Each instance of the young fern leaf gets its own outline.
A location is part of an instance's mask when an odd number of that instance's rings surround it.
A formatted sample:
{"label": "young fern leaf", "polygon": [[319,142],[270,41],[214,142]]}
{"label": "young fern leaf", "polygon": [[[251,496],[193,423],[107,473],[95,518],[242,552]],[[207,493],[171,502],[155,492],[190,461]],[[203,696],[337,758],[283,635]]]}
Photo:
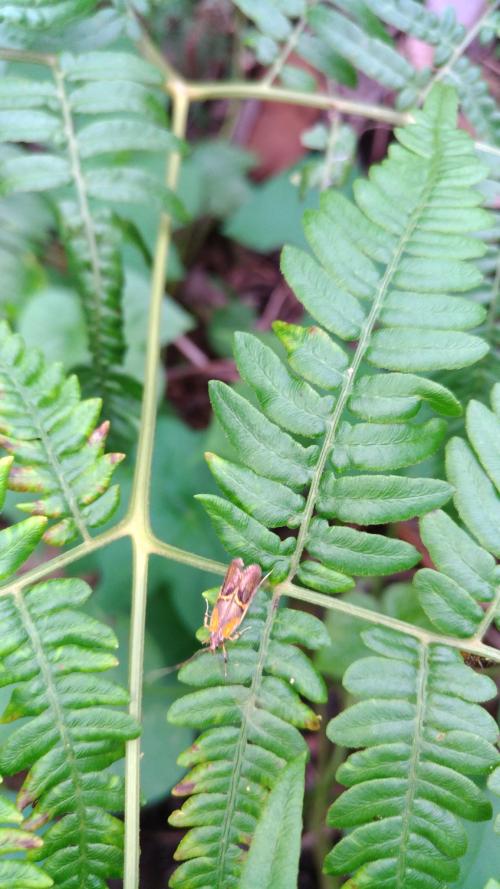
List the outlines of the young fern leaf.
{"label": "young fern leaf", "polygon": [[78,610],[92,592],[86,583],[76,579],[45,581],[26,591],[18,590],[0,600],[0,612],[3,630],[0,646],[1,684],[15,686],[2,718],[3,723],[23,719],[0,746],[0,773],[11,774],[29,770],[16,801],[19,811],[34,807],[29,820],[34,825],[54,821],[44,835],[44,845],[30,854],[53,879],[58,889],[106,889],[106,879],[120,875],[122,858],[122,823],[107,813],[122,809],[122,779],[105,772],[108,766],[123,756],[125,741],[138,736],[137,724],[121,709],[127,702],[127,692],[97,674],[116,665],[115,650],[118,644],[111,629]]}
{"label": "young fern leaf", "polygon": [[[230,656],[225,680],[221,659],[206,651],[180,670],[179,679],[200,689],[177,700],[168,712],[170,722],[203,730],[195,743],[178,760],[191,770],[174,790],[174,795],[190,797],[169,819],[173,826],[190,828],[178,847],[175,857],[182,862],[169,881],[172,889],[237,886],[241,875],[246,850],[249,846],[266,799],[270,814],[264,816],[276,820],[277,808],[291,819],[293,836],[286,839],[294,844],[287,874],[296,869],[288,885],[293,885],[298,865],[300,806],[297,814],[298,798],[301,794],[299,776],[308,749],[298,729],[318,730],[320,720],[301,698],[317,703],[326,699],[326,686],[310,661],[297,645],[316,648],[327,643],[328,636],[321,622],[311,615],[282,608],[270,626],[269,617],[275,606],[265,592],[260,591],[250,607],[248,631]],[[277,886],[281,883],[262,883],[253,879],[257,869],[264,866],[273,872],[273,862],[269,847],[270,835],[263,836],[261,828],[259,843],[267,849],[266,861],[249,860],[242,879],[245,886]],[[274,835],[276,852],[280,847],[279,839]]]}
{"label": "young fern leaf", "polygon": [[[200,497],[228,551],[271,571],[273,581],[294,578],[323,592],[341,592],[353,585],[355,575],[387,575],[414,566],[420,557],[415,549],[404,541],[329,522],[333,519],[367,526],[424,514],[448,501],[453,489],[445,482],[394,474],[434,453],[445,437],[443,420],[415,421],[423,401],[445,417],[460,415],[461,407],[449,390],[421,375],[446,367],[464,367],[480,359],[488,348],[478,337],[464,332],[482,321],[485,311],[450,293],[460,293],[477,286],[482,277],[468,261],[481,255],[484,247],[468,233],[487,224],[489,215],[477,207],[482,197],[469,187],[484,177],[468,135],[456,129],[456,97],[448,87],[437,87],[411,126],[396,133],[400,144],[391,146],[388,160],[372,169],[369,180],[355,183],[355,205],[335,193],[325,193],[320,209],[305,215],[305,232],[316,258],[294,248],[285,249],[282,263],[286,278],[321,328],[276,323],[275,331],[288,352],[289,370],[273,351],[248,334],[237,334],[235,353],[241,376],[253,391],[258,407],[220,382],[210,384],[214,411],[237,453],[238,463],[209,455],[209,465],[227,499],[210,495]],[[236,883],[242,860],[241,844],[249,844],[256,820],[242,820],[246,757],[258,755],[252,748],[265,705],[264,692],[274,634],[280,625],[279,587],[260,625],[254,627],[252,606],[248,619],[252,634],[230,651],[228,684],[224,684],[218,663],[205,654],[182,671],[181,678],[213,688],[177,700],[170,713],[172,721],[208,729],[207,752],[199,753],[200,740],[184,764],[205,763],[181,782],[182,793],[196,793],[173,823],[193,827],[176,854],[190,859],[177,870],[170,885],[187,889],[198,886],[222,887]],[[224,758],[224,782],[209,785],[214,750]],[[284,761],[274,762],[273,779],[299,750],[272,748]],[[358,340],[352,354],[329,334],[341,340]],[[297,537],[278,535],[271,528],[297,529]],[[405,766],[415,763],[419,747],[411,747]],[[205,787],[221,795],[216,801],[203,797]],[[365,362],[388,373],[366,373]],[[307,685],[294,687],[314,701]],[[306,634],[291,640],[311,646]],[[406,863],[399,865],[402,881],[408,876]],[[439,317],[437,330],[429,319]],[[408,714],[408,731],[415,725]]]}
{"label": "young fern leaf", "polygon": [[[161,73],[131,53],[92,52],[79,55],[64,54],[54,58],[52,66],[53,81],[35,80],[8,75],[0,81],[0,140],[37,142],[46,146],[46,152],[8,158],[0,164],[1,191],[5,194],[22,191],[54,191],[62,236],[75,282],[80,293],[87,323],[89,349],[93,359],[86,373],[86,390],[102,395],[107,416],[120,419],[115,432],[130,433],[130,414],[137,414],[138,400],[137,385],[121,371],[125,351],[122,305],[123,274],[121,248],[123,228],[117,215],[93,202],[146,204],[180,217],[184,212],[179,200],[151,174],[124,164],[107,166],[106,156],[135,151],[165,152],[178,144],[168,130],[158,88],[161,84]],[[74,200],[60,199],[60,188],[72,185]]]}
{"label": "young fern leaf", "polygon": [[[12,333],[4,321],[0,325],[0,384],[3,392],[0,407],[0,443],[14,458],[8,481],[11,490],[38,494],[36,501],[18,503],[19,508],[36,516],[54,520],[44,534],[44,541],[55,546],[65,544],[80,536],[88,540],[90,528],[96,527],[109,519],[118,505],[119,495],[118,485],[110,486],[112,474],[124,454],[103,452],[110,423],[96,424],[101,408],[101,399],[81,400],[77,376],[66,377],[60,364],[47,364],[38,349],[26,349],[21,337]],[[34,527],[39,527],[47,520],[38,518]],[[14,533],[18,525],[8,531]]]}

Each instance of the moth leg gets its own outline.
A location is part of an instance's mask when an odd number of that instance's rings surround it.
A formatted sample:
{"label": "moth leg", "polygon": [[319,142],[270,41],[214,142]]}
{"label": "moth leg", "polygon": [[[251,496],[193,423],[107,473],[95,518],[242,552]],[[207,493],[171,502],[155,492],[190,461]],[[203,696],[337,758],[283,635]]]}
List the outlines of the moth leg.
{"label": "moth leg", "polygon": [[209,605],[208,600],[206,600],[206,604],[204,618],[204,626],[205,628],[209,628],[209,622],[210,624],[209,617]]}
{"label": "moth leg", "polygon": [[234,633],[230,636],[228,637],[229,641],[237,641],[243,634],[252,629],[252,626],[248,626],[246,627],[240,631]]}
{"label": "moth leg", "polygon": [[222,642],[223,659],[224,667],[224,676],[227,680],[227,667],[228,657],[226,648],[224,642]]}

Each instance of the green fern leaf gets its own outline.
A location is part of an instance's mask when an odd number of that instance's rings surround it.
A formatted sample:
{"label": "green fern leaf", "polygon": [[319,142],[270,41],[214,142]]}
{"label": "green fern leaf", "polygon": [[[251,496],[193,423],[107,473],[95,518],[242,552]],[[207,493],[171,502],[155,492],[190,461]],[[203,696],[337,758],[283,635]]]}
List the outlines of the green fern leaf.
{"label": "green fern leaf", "polygon": [[296,884],[301,846],[302,806],[304,787],[304,777],[305,757],[298,757],[283,768],[277,781],[268,797],[265,808],[257,826],[255,836],[243,872],[238,889],[252,889],[256,886],[266,889],[287,889]]}
{"label": "green fern leaf", "polygon": [[[262,858],[255,851],[245,867],[243,885],[255,885],[256,873],[276,874],[274,869],[285,852],[277,836],[271,837],[266,824],[284,816],[289,820],[294,837],[287,835],[287,843],[293,842],[287,874],[296,872],[299,846],[302,787],[300,776],[307,748],[298,728],[318,729],[320,720],[300,696],[315,702],[325,701],[326,691],[323,681],[297,644],[315,648],[325,644],[328,636],[320,621],[308,614],[282,609],[266,637],[264,630],[273,607],[267,595],[261,591],[251,604],[248,632],[229,657],[225,682],[220,658],[206,651],[180,670],[179,679],[200,689],[176,701],[169,711],[169,720],[176,725],[186,725],[202,730],[203,734],[180,758],[179,763],[192,769],[173,792],[190,798],[170,817],[173,826],[190,828],[176,852],[176,858],[182,862],[170,880],[171,887],[218,886],[235,885],[240,876],[247,847],[259,821],[262,805],[267,798],[268,807],[258,828]],[[273,864],[272,850],[279,856]],[[264,881],[263,885],[282,885]]]}
{"label": "green fern leaf", "polygon": [[481,604],[495,600],[499,574],[494,557],[500,554],[498,523],[500,519],[500,453],[498,447],[500,420],[498,409],[500,385],[496,384],[492,392],[492,402],[497,410],[490,411],[486,406],[475,401],[469,403],[466,414],[466,425],[471,447],[463,440],[455,437],[448,443],[446,462],[448,476],[455,489],[454,500],[459,514],[467,529],[463,530],[450,518],[440,512],[426,516],[421,521],[422,538],[427,547],[438,570],[424,569],[416,574],[414,581],[422,606],[437,628],[443,632],[464,637],[472,635],[478,630],[484,615]]}
{"label": "green fern leaf", "polygon": [[74,539],[80,534],[84,539],[88,538],[88,529],[103,523],[112,515],[118,503],[119,493],[117,486],[109,487],[113,470],[123,458],[123,454],[103,453],[109,423],[95,426],[101,407],[100,399],[81,400],[76,376],[66,378],[60,365],[47,365],[38,350],[26,350],[20,336],[11,333],[6,322],[0,323],[0,378],[3,394],[0,410],[0,443],[16,458],[9,479],[9,486],[16,491],[37,493],[37,501],[19,503],[19,508],[36,516],[45,516],[54,521],[44,535],[46,543],[61,545]]}
{"label": "green fern leaf", "polygon": [[349,788],[329,809],[328,824],[340,828],[353,828],[328,855],[324,866],[329,873],[355,872],[346,886],[379,889],[436,889],[457,879],[459,872],[457,860],[466,851],[466,835],[459,818],[484,821],[491,817],[491,805],[469,775],[476,776],[487,773],[498,762],[496,722],[477,704],[496,695],[493,681],[465,666],[458,652],[443,646],[428,645],[386,629],[379,628],[363,632],[363,640],[376,654],[353,664],[344,675],[344,687],[362,700],[332,720],[326,731],[331,740],[343,746],[366,748],[351,755],[338,771],[337,778]]}
{"label": "green fern leaf", "polygon": [[[440,450],[446,431],[445,420],[416,421],[423,402],[446,417],[459,416],[462,406],[446,388],[415,373],[468,365],[484,355],[488,347],[480,338],[466,331],[485,320],[483,308],[454,295],[476,287],[482,277],[469,260],[484,254],[484,247],[468,233],[489,223],[489,214],[477,206],[482,198],[471,186],[485,175],[466,133],[455,130],[456,101],[448,87],[438,87],[413,125],[397,133],[399,144],[391,147],[389,159],[355,184],[355,205],[339,194],[326,192],[318,211],[307,211],[304,230],[315,258],[296,248],[285,248],[281,265],[288,281],[319,326],[305,327],[277,322],[273,328],[287,351],[289,370],[273,350],[249,334],[236,334],[235,353],[238,368],[258,407],[220,382],[210,383],[210,395],[215,414],[238,455],[237,462],[209,457],[210,467],[228,500],[211,496],[201,498],[230,554],[260,563],[277,580],[297,573],[304,547],[326,570],[306,568],[305,575],[325,586],[330,576],[332,592],[349,586],[349,574],[382,574],[409,568],[419,559],[416,551],[404,543],[352,529],[328,527],[323,518],[365,526],[403,520],[434,510],[448,500],[453,490],[446,482],[387,474],[418,463]],[[268,529],[280,527],[298,528],[299,548]],[[364,361],[392,372],[376,375],[364,373]],[[359,343],[351,357],[339,340],[354,339]],[[441,236],[439,260],[432,242]],[[352,414],[365,422],[352,423]],[[439,319],[431,327],[429,316]]]}
{"label": "green fern leaf", "polygon": [[418,74],[404,57],[384,41],[367,34],[361,26],[323,4],[320,4],[309,11],[308,19],[314,31],[339,55],[350,62],[353,66],[390,89],[400,91],[414,89],[419,82]]}
{"label": "green fern leaf", "polygon": [[[0,798],[0,848],[0,855],[11,855],[15,853],[24,855],[31,850],[36,850],[42,846],[42,839],[35,834],[21,828],[22,815],[14,804],[2,794]],[[52,879],[38,867],[23,860],[0,860],[0,889],[49,889],[53,884]]]}
{"label": "green fern leaf", "polygon": [[[254,404],[219,381],[211,383],[210,394],[216,416],[237,453],[236,461],[209,456],[209,466],[228,500],[206,494],[200,498],[230,554],[261,565],[275,581],[294,578],[326,593],[348,590],[356,577],[390,574],[412,568],[420,558],[416,550],[404,541],[329,522],[333,519],[365,527],[427,514],[448,501],[454,489],[444,481],[387,474],[419,462],[440,449],[446,429],[444,419],[417,420],[423,402],[446,418],[460,415],[460,403],[446,388],[415,373],[471,364],[487,353],[486,343],[467,331],[483,320],[485,312],[450,294],[474,289],[482,277],[470,262],[485,251],[469,233],[490,223],[472,187],[484,174],[469,137],[456,129],[456,99],[447,86],[435,89],[422,112],[415,112],[415,123],[396,133],[400,144],[392,146],[387,160],[354,186],[356,204],[327,192],[319,210],[306,214],[305,232],[315,258],[295,248],[284,251],[283,270],[319,327],[303,328],[278,322],[274,330],[286,348],[289,368],[270,348],[248,334],[237,334],[235,351],[238,368],[254,399]],[[364,679],[377,682],[351,719],[349,711],[334,722],[338,742],[351,747],[398,742],[400,761],[396,784],[387,776],[380,804],[384,827],[362,822],[327,860],[333,871],[356,870],[370,860],[366,885],[402,889],[418,867],[429,874],[429,882],[415,882],[416,889],[440,889],[440,881],[454,879],[465,840],[455,814],[462,793],[469,817],[487,817],[490,809],[473,783],[459,773],[472,740],[463,736],[467,719],[476,721],[481,772],[494,763],[492,719],[474,703],[490,696],[493,686],[464,674],[470,689],[467,704],[450,678],[449,662],[460,672],[460,657],[441,648],[416,652],[417,640],[396,637],[412,672],[400,694],[386,678],[399,675],[393,663],[371,665]],[[221,685],[220,672],[207,655],[187,668],[207,688],[177,702],[172,711],[173,720],[212,731],[213,721],[241,727],[231,736],[240,744],[248,711],[248,681],[260,696],[275,625],[272,609],[260,631],[260,648],[246,651],[254,632],[250,611],[248,638],[231,649],[229,683]],[[179,826],[199,826],[201,833],[189,834],[178,855],[187,860],[172,879],[172,886],[223,885],[227,872],[213,867],[213,857],[221,836],[220,812],[204,821],[174,821]],[[437,721],[441,692],[448,695],[455,748],[441,757],[433,748],[429,766],[421,761],[424,742],[421,706],[429,707],[430,727]],[[421,768],[432,786],[432,836],[422,833],[428,802],[416,806],[416,770]],[[233,788],[229,813],[225,810],[223,836],[246,846],[257,825],[248,823],[248,838],[242,838]],[[459,633],[472,632],[483,611],[474,597],[456,606]],[[197,770],[182,782],[183,793],[196,788],[193,819],[198,818],[204,803],[206,769],[197,785]],[[363,813],[370,812],[376,793],[364,800],[364,783],[350,795]],[[426,685],[436,678],[440,690],[436,701],[428,697]],[[230,750],[225,774],[231,774],[241,755]],[[394,656],[395,637],[383,637],[386,656]],[[297,529],[297,538],[276,534],[276,527]],[[437,329],[429,324],[426,308],[439,314]],[[358,346],[350,353],[340,341],[354,338]],[[369,364],[392,372],[375,375],[365,370]],[[377,852],[385,829],[387,857]],[[244,855],[234,850],[235,877]],[[337,826],[357,825],[342,813]],[[228,785],[217,783],[210,788],[225,795]],[[460,586],[460,570],[446,584]],[[295,688],[308,696],[308,681]],[[436,235],[441,238],[438,257],[433,241]],[[490,570],[482,559],[480,577]],[[382,691],[386,684],[391,692],[387,701]],[[426,609],[433,620],[437,606]],[[416,711],[415,694],[423,696]],[[470,557],[463,556],[462,574]],[[444,788],[451,782],[448,800]]]}
{"label": "green fern leaf", "polygon": [[104,770],[123,755],[125,741],[138,735],[137,727],[127,714],[114,708],[127,704],[127,692],[96,674],[116,665],[116,638],[109,628],[80,612],[78,608],[90,595],[90,589],[82,580],[48,580],[16,596],[4,596],[0,603],[3,631],[0,652],[3,686],[16,685],[1,720],[5,722],[22,719],[22,724],[13,730],[0,747],[0,773],[11,774],[27,769],[28,773],[18,796],[18,807],[21,812],[28,806],[33,806],[33,822],[50,819],[55,823],[44,833],[44,845],[32,853],[60,889],[70,889],[77,885],[105,889],[107,877],[120,875],[122,852],[122,823],[105,812],[120,810],[122,806],[122,780]]}
{"label": "green fern leaf", "polygon": [[[457,23],[453,7],[446,7],[441,17],[437,15],[414,0],[366,0],[366,4],[372,12],[386,22],[405,34],[409,34],[420,40],[438,48],[438,53],[433,58],[436,65],[443,64],[449,57],[454,49],[464,37],[465,29],[463,25]],[[337,0],[336,3],[346,9],[348,5]]]}
{"label": "green fern leaf", "polygon": [[138,411],[137,387],[121,370],[124,354],[122,299],[123,283],[122,255],[123,223],[107,209],[93,205],[92,198],[102,202],[151,204],[180,218],[186,218],[181,201],[150,173],[122,165],[106,166],[105,154],[121,155],[133,151],[165,152],[180,145],[167,128],[158,88],[162,81],[157,69],[130,53],[92,52],[79,55],[66,53],[55,59],[52,69],[54,81],[35,81],[8,75],[0,83],[0,140],[41,143],[46,146],[47,152],[9,158],[0,163],[0,189],[5,194],[20,191],[52,191],[71,184],[75,199],[62,201],[55,195],[62,238],[66,247],[70,268],[81,297],[87,323],[89,350],[93,359],[84,377],[89,393],[102,395],[106,414],[114,421],[113,432],[130,437]]}

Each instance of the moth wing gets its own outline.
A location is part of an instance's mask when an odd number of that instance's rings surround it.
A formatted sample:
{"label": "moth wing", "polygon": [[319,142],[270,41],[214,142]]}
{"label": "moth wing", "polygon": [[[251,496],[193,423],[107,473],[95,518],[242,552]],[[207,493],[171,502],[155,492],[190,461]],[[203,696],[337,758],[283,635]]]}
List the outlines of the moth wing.
{"label": "moth wing", "polygon": [[262,572],[260,567],[253,563],[243,570],[237,595],[239,602],[243,605],[248,605],[256,591],[262,578]]}
{"label": "moth wing", "polygon": [[219,592],[219,599],[227,600],[232,598],[234,592],[240,585],[243,574],[244,563],[241,558],[234,558],[231,562],[228,568]]}

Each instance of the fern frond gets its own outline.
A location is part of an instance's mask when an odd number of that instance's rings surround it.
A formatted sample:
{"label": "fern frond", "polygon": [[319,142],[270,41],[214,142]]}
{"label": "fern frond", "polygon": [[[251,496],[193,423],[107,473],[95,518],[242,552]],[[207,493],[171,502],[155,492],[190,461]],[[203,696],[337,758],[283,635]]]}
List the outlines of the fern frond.
{"label": "fern frond", "polygon": [[133,720],[119,708],[127,703],[127,692],[97,674],[116,665],[116,639],[111,629],[78,610],[92,592],[86,583],[77,579],[48,580],[26,591],[2,597],[0,611],[3,629],[0,650],[2,686],[15,686],[2,718],[6,722],[22,719],[22,724],[13,730],[0,747],[0,773],[13,775],[27,768],[28,772],[18,796],[18,807],[21,812],[32,805],[30,820],[35,824],[54,821],[44,835],[44,845],[32,854],[60,889],[83,887],[105,889],[107,878],[119,875],[121,867],[122,823],[106,812],[122,808],[122,780],[104,770],[123,755],[125,741],[138,735],[138,729]]}
{"label": "fern frond", "polygon": [[[176,725],[186,725],[202,731],[192,747],[180,756],[179,763],[192,769],[174,790],[174,795],[190,797],[170,818],[171,825],[189,828],[174,857],[182,862],[168,884],[177,889],[199,886],[216,887],[237,885],[247,850],[271,788],[280,796],[274,805],[283,801],[277,782],[287,766],[306,756],[307,747],[298,729],[319,729],[320,720],[301,698],[317,703],[326,699],[326,687],[309,660],[297,645],[314,649],[326,644],[328,637],[322,623],[311,615],[283,608],[274,619],[271,632],[265,630],[273,603],[262,590],[252,603],[249,614],[249,628],[242,642],[230,654],[225,681],[220,658],[206,651],[180,671],[179,679],[199,689],[174,702],[169,712],[169,721]],[[244,885],[257,885],[252,875],[262,862],[248,861]],[[294,858],[298,863],[298,844]]]}
{"label": "fern frond", "polygon": [[37,493],[37,501],[19,503],[19,508],[36,516],[45,516],[54,521],[43,536],[46,542],[55,545],[67,544],[79,535],[88,539],[88,529],[102,524],[112,515],[118,504],[119,492],[117,486],[109,486],[115,466],[123,459],[123,454],[103,453],[109,425],[106,421],[96,428],[101,406],[100,399],[81,400],[76,376],[65,377],[62,367],[57,364],[48,365],[38,350],[25,348],[21,337],[12,333],[3,321],[0,325],[0,382],[3,396],[0,405],[0,443],[15,459],[9,478],[9,487],[15,491]]}
{"label": "fern frond", "polygon": [[355,872],[345,888],[386,889],[441,889],[459,876],[458,858],[466,852],[467,840],[460,818],[478,821],[491,818],[491,805],[472,778],[488,773],[498,762],[498,751],[494,748],[498,730],[494,719],[477,704],[496,696],[496,686],[490,678],[477,674],[464,664],[458,651],[443,646],[429,645],[382,627],[363,632],[363,641],[376,655],[355,662],[345,673],[344,686],[361,701],[330,721],[326,732],[332,741],[346,747],[366,748],[352,754],[336,773],[339,780],[349,788],[329,809],[328,824],[353,830],[339,842],[324,862],[329,873]]}
{"label": "fern frond", "polygon": [[[55,191],[61,232],[76,285],[80,293],[87,322],[89,348],[92,358],[88,374],[91,391],[102,394],[107,415],[113,420],[117,399],[115,375],[122,365],[124,353],[122,304],[123,277],[121,248],[123,229],[118,218],[105,207],[94,206],[94,200],[109,203],[143,203],[182,216],[184,212],[179,200],[151,174],[124,164],[107,166],[106,156],[135,151],[163,152],[178,144],[167,128],[158,88],[161,84],[161,73],[131,53],[91,52],[78,55],[64,54],[55,58],[52,67],[53,80],[33,80],[7,75],[0,83],[0,140],[42,143],[47,148],[45,152],[9,158],[0,164],[1,188],[4,194],[21,191]],[[60,199],[59,188],[73,187],[74,200]],[[128,409],[121,411],[120,422],[138,407],[129,399]],[[126,380],[126,389],[134,390]]]}
{"label": "fern frond", "polygon": [[0,799],[0,850],[0,855],[22,854],[21,860],[0,860],[0,889],[49,889],[54,885],[52,879],[38,867],[22,859],[28,851],[38,849],[42,844],[42,840],[35,834],[22,828],[22,815],[13,803],[1,794]]}
{"label": "fern frond", "polygon": [[[417,464],[439,448],[446,432],[445,420],[434,418],[419,423],[417,416],[423,402],[445,417],[459,415],[462,408],[447,389],[421,375],[445,366],[468,366],[487,352],[487,345],[466,331],[484,320],[484,310],[457,295],[477,286],[481,277],[469,260],[482,255],[484,248],[468,233],[487,224],[488,214],[478,207],[482,197],[469,187],[484,176],[468,135],[455,129],[456,101],[448,87],[438,87],[412,125],[397,133],[399,144],[390,148],[389,159],[354,186],[356,205],[333,193],[324,194],[320,209],[305,215],[305,232],[315,257],[295,248],[285,248],[282,263],[287,280],[321,328],[276,323],[275,330],[288,355],[288,368],[274,351],[249,334],[236,334],[235,357],[243,380],[252,391],[254,404],[219,381],[210,385],[215,414],[237,454],[237,462],[208,455],[209,466],[227,499],[207,494],[200,498],[227,550],[270,571],[274,581],[297,577],[301,583],[328,593],[350,589],[356,576],[389,574],[413,567],[420,557],[408,543],[330,521],[366,526],[423,515],[449,499],[453,489],[445,482],[396,474],[400,469]],[[226,870],[214,869],[213,859],[222,836],[225,846],[234,836],[235,884],[241,860],[240,803],[234,799],[241,790],[228,776],[241,776],[242,760],[256,722],[255,709],[280,613],[271,606],[255,640],[259,648],[247,652],[248,639],[231,649],[229,684],[208,692],[179,700],[172,709],[175,721],[187,710],[193,726],[213,728],[213,719],[236,726],[225,760],[225,782],[216,788],[225,794],[218,805],[225,819],[205,813],[203,821],[174,821],[179,826],[195,826],[200,832],[182,842],[179,855],[199,856],[176,872],[171,885],[224,887]],[[206,654],[185,669],[205,685],[221,682],[219,669]],[[182,784],[185,792],[205,792],[194,771]],[[196,797],[185,806],[199,819],[206,800]],[[357,340],[352,354],[339,340]],[[290,528],[297,536],[276,533],[275,528]],[[372,374],[365,369],[369,364],[388,373]],[[253,675],[252,696],[248,702],[248,683]],[[243,690],[238,686],[240,674],[246,678]],[[417,756],[409,751],[405,766]],[[306,686],[295,688],[311,697]],[[251,835],[256,823],[246,822]],[[252,610],[248,619],[254,633]]]}
{"label": "fern frond", "polygon": [[[350,788],[331,808],[329,822],[341,828],[357,828],[340,842],[327,859],[327,867],[336,874],[354,870],[353,884],[368,889],[439,888],[458,878],[457,859],[466,851],[466,838],[456,816],[477,820],[491,818],[491,807],[476,785],[465,776],[486,774],[499,763],[499,752],[493,747],[499,733],[495,721],[476,705],[496,695],[496,687],[488,677],[474,674],[455,649],[427,645],[384,629],[375,629],[362,634],[366,644],[380,656],[359,661],[348,669],[343,682],[349,691],[366,699],[332,720],[327,731],[330,739],[347,747],[367,747],[364,751],[352,755],[336,776]],[[441,510],[427,515],[420,520],[421,536],[437,569],[420,569],[414,577],[414,589],[424,611],[439,632],[456,637],[481,637],[498,610],[500,573],[492,553],[498,555],[499,490],[500,384],[492,392],[494,411],[473,400],[467,408],[466,421],[471,447],[459,438],[452,438],[447,447],[447,473],[455,488],[454,501],[469,534]],[[494,788],[497,779],[492,775],[489,781]]]}
{"label": "fern frond", "polygon": [[[421,522],[422,537],[438,570],[423,569],[416,574],[414,581],[422,606],[439,631],[459,636],[471,636],[480,631],[484,615],[481,603],[497,603],[499,598],[497,590],[500,574],[494,557],[500,556],[500,455],[498,443],[500,439],[500,384],[496,384],[492,391],[493,411],[477,401],[470,401],[466,413],[466,427],[469,443],[458,437],[451,438],[446,450],[446,463],[447,475],[455,490],[454,503],[467,531],[459,527],[451,518],[440,512],[426,516]],[[496,615],[500,616],[497,604]]]}
{"label": "fern frond", "polygon": [[[276,322],[274,330],[287,351],[290,370],[271,349],[249,334],[236,334],[235,355],[240,374],[253,392],[258,408],[221,382],[211,382],[210,392],[215,414],[238,455],[238,463],[209,456],[209,466],[228,500],[212,496],[201,498],[229,552],[262,565],[277,580],[297,573],[302,582],[317,581],[324,592],[327,576],[345,590],[351,575],[382,574],[410,568],[419,556],[409,544],[356,529],[329,525],[329,518],[362,526],[406,519],[429,511],[448,500],[452,489],[444,482],[392,474],[437,452],[447,429],[444,419],[417,420],[422,401],[447,418],[461,414],[461,406],[447,389],[421,375],[445,367],[464,367],[486,354],[487,345],[466,331],[482,322],[485,309],[456,295],[477,286],[482,277],[469,260],[481,256],[485,247],[468,233],[488,223],[489,215],[478,206],[482,196],[470,187],[484,176],[468,135],[455,129],[455,101],[448,87],[438,87],[413,125],[396,133],[400,144],[392,146],[387,160],[354,186],[356,205],[334,191],[323,194],[320,210],[305,213],[305,232],[315,257],[297,248],[285,248],[281,266],[290,285],[319,326],[303,327]],[[304,549],[322,564],[322,573],[300,564]],[[281,537],[269,529],[285,526],[298,530],[298,539]],[[389,373],[373,375],[364,371],[364,361]],[[351,356],[339,340],[354,340],[359,343]]]}

